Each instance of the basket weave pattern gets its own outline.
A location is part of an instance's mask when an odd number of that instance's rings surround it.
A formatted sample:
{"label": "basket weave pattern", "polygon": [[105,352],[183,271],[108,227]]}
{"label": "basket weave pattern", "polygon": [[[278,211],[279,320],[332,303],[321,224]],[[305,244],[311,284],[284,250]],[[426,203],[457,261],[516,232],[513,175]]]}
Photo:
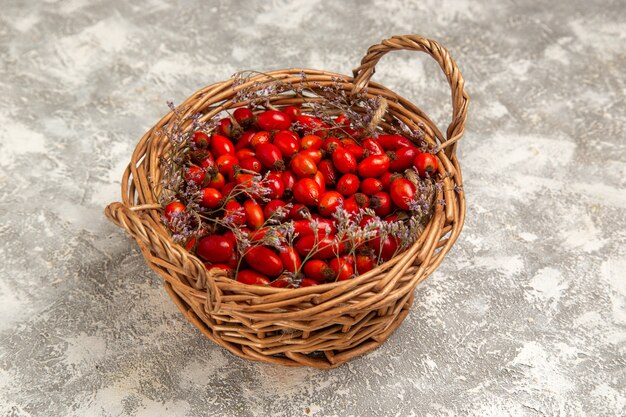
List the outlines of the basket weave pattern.
{"label": "basket weave pattern", "polygon": [[[464,131],[469,100],[461,73],[447,51],[434,41],[413,35],[394,36],[370,47],[352,77],[324,71],[297,68],[280,70],[254,76],[244,84],[233,87],[233,79],[213,84],[195,93],[178,107],[186,119],[201,112],[205,121],[225,110],[231,110],[249,103],[232,101],[238,89],[250,87],[255,81],[269,82],[270,77],[315,91],[339,80],[343,89],[352,94],[360,92],[386,99],[387,111],[378,126],[385,131],[394,116],[413,129],[421,127],[430,146],[438,148],[439,172],[444,185],[435,198],[445,201],[445,205],[438,204],[423,233],[411,247],[391,260],[354,279],[298,289],[285,289],[241,284],[229,278],[218,268],[208,272],[202,261],[174,242],[160,219],[162,209],[158,202],[162,169],[158,161],[169,149],[167,137],[163,132],[171,129],[172,111],[142,137],[122,178],[122,202],[111,203],[105,210],[106,216],[129,233],[137,242],[147,262],[165,280],[165,288],[182,313],[207,337],[242,358],[289,366],[334,367],[376,348],[387,339],[407,315],[413,300],[413,289],[438,267],[460,233],[465,218],[465,202],[461,172],[456,155],[456,146]],[[424,51],[439,63],[451,87],[453,116],[445,137],[419,108],[383,86],[370,81],[377,63],[384,54],[396,50]],[[271,105],[278,106],[303,103],[303,98],[278,95],[270,98]],[[192,129],[190,121],[184,129]]]}

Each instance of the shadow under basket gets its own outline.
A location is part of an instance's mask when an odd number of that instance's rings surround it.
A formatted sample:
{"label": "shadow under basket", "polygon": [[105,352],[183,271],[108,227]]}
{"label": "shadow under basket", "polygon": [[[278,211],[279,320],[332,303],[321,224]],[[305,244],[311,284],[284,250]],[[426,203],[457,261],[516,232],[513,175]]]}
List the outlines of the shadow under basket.
{"label": "shadow under basket", "polygon": [[[174,111],[168,114],[142,137],[122,178],[122,202],[111,203],[105,210],[106,216],[129,233],[137,242],[147,262],[164,280],[166,290],[185,317],[209,339],[245,359],[289,366],[336,367],[381,345],[406,317],[412,304],[414,288],[437,268],[458,237],[464,223],[465,205],[461,171],[456,155],[457,143],[464,131],[469,100],[461,73],[447,51],[436,42],[413,34],[390,38],[370,47],[352,77],[324,71],[294,68],[253,75],[245,85],[234,85],[232,79],[210,85],[192,95]],[[258,88],[276,79],[292,84],[305,83],[307,89],[320,92],[325,85],[338,82],[346,92],[386,101],[386,111],[378,126],[380,133],[388,129],[391,120],[399,120],[410,128],[423,130],[428,147],[435,149],[439,167],[436,175],[443,185],[435,197],[438,203],[423,232],[412,246],[389,261],[351,280],[295,289],[287,289],[241,284],[228,277],[220,269],[207,270],[201,260],[173,241],[169,232],[161,221],[162,208],[158,201],[163,173],[160,160],[170,147],[165,131],[172,126],[176,114],[184,114],[184,119],[198,113],[206,121],[224,111],[248,105],[233,100],[238,90],[252,85]],[[375,65],[384,54],[395,50],[421,51],[428,54],[440,65],[451,87],[453,116],[445,137],[420,109],[384,86],[370,81]],[[297,105],[304,102],[303,97],[276,95],[269,98],[272,106]]]}

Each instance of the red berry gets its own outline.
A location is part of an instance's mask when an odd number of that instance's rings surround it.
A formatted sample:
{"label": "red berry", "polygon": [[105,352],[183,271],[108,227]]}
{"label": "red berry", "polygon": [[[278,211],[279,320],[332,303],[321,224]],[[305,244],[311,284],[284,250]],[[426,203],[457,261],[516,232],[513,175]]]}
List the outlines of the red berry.
{"label": "red berry", "polygon": [[224,237],[232,243],[233,247],[236,247],[237,243],[237,238],[233,231],[229,229],[223,235]]}
{"label": "red berry", "polygon": [[342,132],[349,136],[353,138],[362,138],[365,134],[364,128],[362,128],[346,127],[342,129]]}
{"label": "red berry", "polygon": [[374,250],[376,257],[380,255],[380,259],[387,261],[391,259],[395,255],[399,245],[398,238],[391,236],[387,236],[385,240],[382,242],[380,236],[378,236],[368,242],[368,246]]}
{"label": "red berry", "polygon": [[324,177],[320,171],[318,171],[314,176],[313,178],[314,180],[318,185],[320,189],[320,194],[324,194],[322,193],[326,192],[326,187]]}
{"label": "red berry", "polygon": [[354,198],[350,197],[344,201],[343,208],[343,209],[351,215],[350,217],[353,218],[354,215],[358,214],[358,213],[360,209],[359,205]]}
{"label": "red berry", "polygon": [[193,248],[196,242],[196,238],[193,237],[189,239],[185,245],[185,249],[190,250]]}
{"label": "red berry", "polygon": [[438,168],[438,162],[437,158],[433,155],[429,153],[419,153],[415,159],[414,164],[418,172],[421,177],[425,177],[434,175]]}
{"label": "red berry", "polygon": [[388,193],[384,192],[380,192],[373,195],[370,200],[370,206],[379,217],[384,217],[391,213],[392,209],[392,202],[390,197]]}
{"label": "red berry", "polygon": [[251,139],[255,136],[257,132],[253,130],[248,130],[243,133],[240,137],[236,144],[236,150],[238,150],[246,148],[251,146]]}
{"label": "red berry", "polygon": [[[253,231],[249,231],[248,235],[253,242],[257,242],[265,238],[266,235],[269,230],[268,227],[263,227]],[[244,228],[241,228],[242,231],[244,231]],[[248,232],[248,230],[245,231]]]}
{"label": "red berry", "polygon": [[211,235],[200,240],[196,249],[198,256],[211,263],[222,263],[228,261],[234,253],[234,247],[229,239],[228,239],[223,236],[215,235]]}
{"label": "red berry", "polygon": [[318,164],[317,168],[323,177],[324,178],[324,182],[326,186],[332,186],[336,184],[338,175],[336,170],[331,160],[325,159]]}
{"label": "red berry", "polygon": [[279,276],[283,271],[283,264],[279,256],[275,252],[268,248],[263,246],[255,246],[250,249],[247,249],[244,255],[244,259],[250,267],[261,273],[262,273],[268,276]]}
{"label": "red berry", "polygon": [[233,116],[238,123],[243,127],[247,127],[253,122],[254,118],[254,114],[250,109],[243,107],[235,109]]}
{"label": "red berry", "polygon": [[200,205],[207,208],[212,209],[217,208],[220,204],[223,197],[221,193],[217,189],[213,188],[203,188],[200,192],[201,196]]}
{"label": "red berry", "polygon": [[318,206],[318,210],[321,215],[325,217],[330,217],[336,210],[339,207],[343,204],[344,200],[343,196],[339,193],[335,191],[326,191],[320,198]]}
{"label": "red berry", "polygon": [[210,143],[210,138],[205,132],[197,131],[193,133],[192,138],[193,143],[199,148],[204,149],[208,148],[208,147]]}
{"label": "red berry", "polygon": [[265,131],[261,131],[255,133],[250,140],[250,147],[251,147],[256,150],[257,146],[261,144],[268,143],[271,141],[271,136],[269,132]]}
{"label": "red berry", "polygon": [[414,146],[412,142],[408,139],[402,136],[396,135],[380,135],[377,139],[378,142],[385,151],[394,150],[398,149],[401,147],[407,147]]}
{"label": "red berry", "polygon": [[219,172],[226,176],[232,177],[234,172],[233,171],[234,167],[239,164],[238,160],[234,155],[228,154],[224,154],[217,158],[216,164],[218,168]]}
{"label": "red berry", "polygon": [[306,287],[319,285],[320,284],[316,281],[312,279],[308,278],[303,278],[300,284],[301,289],[302,288]]}
{"label": "red berry", "polygon": [[358,191],[360,183],[359,179],[356,175],[352,174],[345,174],[339,179],[337,183],[336,190],[344,196],[348,197],[352,195]]}
{"label": "red berry", "polygon": [[337,125],[350,126],[350,122],[351,123],[349,119],[345,114],[341,114],[335,118],[334,123]]}
{"label": "red berry", "polygon": [[312,149],[305,149],[307,150],[302,150],[298,153],[301,155],[305,155],[309,157],[317,164],[322,160],[323,155],[321,151],[322,150]]}
{"label": "red berry", "polygon": [[361,161],[365,156],[365,148],[361,147],[355,143],[354,144],[350,144],[344,145],[345,149],[347,150],[354,155],[357,161]]}
{"label": "red berry", "polygon": [[261,173],[263,166],[259,160],[257,158],[253,157],[248,157],[241,159],[239,164],[240,168],[258,173]]}
{"label": "red berry", "polygon": [[207,170],[215,166],[215,161],[212,155],[208,154],[201,162],[199,166],[205,170]]}
{"label": "red berry", "polygon": [[272,199],[279,199],[283,196],[285,191],[285,187],[283,182],[281,173],[273,172],[268,175],[266,181],[265,179],[262,186],[269,188],[270,192],[266,197]]}
{"label": "red berry", "polygon": [[371,196],[378,192],[383,191],[383,186],[382,182],[378,179],[374,178],[365,178],[361,183],[360,188],[363,193],[368,196]]}
{"label": "red berry", "polygon": [[290,277],[286,276],[281,276],[273,281],[269,284],[271,287],[278,288],[293,288],[293,283]]}
{"label": "red berry", "polygon": [[253,185],[252,183],[257,180],[256,179],[254,174],[243,173],[239,172],[235,177],[234,179],[237,185],[240,185],[245,186],[241,188],[249,188]]}
{"label": "red berry", "polygon": [[201,186],[204,181],[205,177],[205,173],[203,169],[199,167],[195,166],[191,166],[186,169],[185,174],[185,178],[187,182],[192,182],[199,186]]}
{"label": "red berry", "polygon": [[214,157],[218,157],[222,155],[229,154],[235,156],[235,147],[231,141],[226,137],[215,133],[212,137],[210,147],[212,153]]}
{"label": "red berry", "polygon": [[319,200],[320,192],[320,188],[318,184],[313,179],[309,178],[301,178],[294,186],[293,191],[294,197],[297,201],[306,205],[312,206],[316,206]]}
{"label": "red berry", "polygon": [[208,186],[219,190],[224,186],[225,182],[225,178],[223,174],[219,172],[213,174],[209,180]]}
{"label": "red berry", "polygon": [[395,179],[402,178],[401,174],[386,172],[379,179],[381,182],[383,187],[383,191],[388,192],[391,184]]}
{"label": "red berry", "polygon": [[300,154],[296,154],[291,161],[290,166],[293,173],[297,176],[301,178],[312,177],[317,173],[318,169],[316,164],[311,157],[306,155]]}
{"label": "red berry", "polygon": [[237,268],[237,267],[239,264],[239,257],[237,251],[234,251],[232,256],[225,262],[226,265],[233,269]]}
{"label": "red berry", "polygon": [[301,260],[300,256],[293,247],[285,246],[279,252],[279,256],[283,264],[285,270],[290,272],[295,273],[300,270],[301,264]]}
{"label": "red berry", "polygon": [[293,191],[293,186],[294,186],[297,181],[297,178],[294,173],[290,170],[285,170],[282,174],[282,181],[284,185],[285,190]]}
{"label": "red berry", "polygon": [[375,217],[367,215],[365,217],[364,215],[359,225],[362,228],[366,227],[369,223],[375,221],[376,218],[379,218],[377,217]]}
{"label": "red berry", "polygon": [[318,282],[324,282],[332,280],[336,275],[334,272],[324,260],[318,259],[313,259],[308,261],[304,264],[303,271],[305,276]]}
{"label": "red berry", "polygon": [[245,148],[241,149],[237,149],[235,155],[240,161],[246,158],[253,158],[255,157],[255,153],[252,149],[248,148]]}
{"label": "red berry", "polygon": [[237,225],[243,225],[246,221],[246,215],[244,210],[241,204],[234,200],[232,200],[227,202],[224,208],[225,212],[224,218],[228,218],[228,220]]}
{"label": "red berry", "polygon": [[273,218],[282,221],[287,217],[287,213],[283,216],[279,216],[275,213],[282,207],[286,207],[286,203],[283,200],[275,199],[268,202],[263,211],[266,219]]}
{"label": "red berry", "polygon": [[220,134],[229,138],[233,137],[234,133],[235,133],[235,129],[231,119],[228,117],[219,120],[218,125],[218,131]]}
{"label": "red berry", "polygon": [[398,220],[399,219],[399,215],[396,213],[389,215],[384,218],[384,222],[385,221],[388,223],[390,223]]}
{"label": "red berry", "polygon": [[343,174],[352,173],[356,172],[357,162],[356,157],[352,153],[347,150],[343,148],[338,148],[333,152],[332,157],[333,162],[337,170]]}
{"label": "red berry", "polygon": [[297,116],[295,121],[301,128],[301,132],[305,134],[314,134],[320,136],[325,136],[326,132],[329,127],[328,125],[324,123],[319,119],[315,117],[306,115]]}
{"label": "red berry", "polygon": [[363,141],[363,146],[368,152],[370,156],[375,155],[381,155],[385,153],[385,152],[379,143],[372,138],[368,138]]}
{"label": "red berry", "polygon": [[346,201],[350,200],[354,200],[354,201],[359,208],[367,208],[369,205],[369,197],[362,193],[355,193],[346,200]]}
{"label": "red berry", "polygon": [[282,109],[284,113],[288,115],[292,122],[296,121],[297,117],[301,115],[301,111],[299,107],[295,106],[287,106]]}
{"label": "red berry", "polygon": [[354,274],[354,269],[352,263],[351,257],[345,256],[339,258],[333,258],[329,263],[329,267],[334,271],[335,277],[337,281],[342,281],[350,279]]}
{"label": "red berry", "polygon": [[265,276],[255,271],[251,270],[242,270],[237,273],[236,281],[242,283],[250,285],[270,285],[270,280]]}
{"label": "red berry", "polygon": [[[303,237],[298,240],[295,245],[295,248],[301,256],[306,256],[311,253],[311,259],[329,259],[335,257],[340,254],[345,250],[345,244],[342,242],[338,243],[334,241],[334,236],[330,235],[328,236],[311,234]],[[316,250],[312,252],[315,248]]]}
{"label": "red berry", "polygon": [[269,131],[274,130],[285,130],[289,128],[291,124],[291,120],[288,115],[280,111],[274,110],[269,110],[259,114],[257,117],[257,124],[261,129]]}
{"label": "red berry", "polygon": [[[317,233],[321,236],[325,236],[327,234],[333,234],[337,231],[334,220],[319,217],[315,219],[316,221],[314,224],[311,219],[300,219],[293,222],[295,234],[296,232],[300,238],[301,237]],[[314,230],[313,228],[316,222],[318,228]],[[309,215],[312,217],[315,215]]]}
{"label": "red berry", "polygon": [[300,220],[309,219],[311,216],[310,210],[305,205],[300,203],[301,204],[294,204],[289,213],[289,219],[294,220]]}
{"label": "red berry", "polygon": [[277,146],[281,153],[285,158],[290,158],[297,153],[300,149],[300,145],[298,136],[294,133],[288,130],[284,130],[279,132],[275,135],[273,140],[273,144]]}
{"label": "red berry", "polygon": [[256,154],[256,158],[262,163],[265,168],[276,170],[284,170],[284,163],[282,159],[282,155],[279,149],[274,144],[270,143],[262,143],[257,146],[255,150]]}
{"label": "red berry", "polygon": [[251,199],[247,199],[243,205],[244,209],[246,218],[246,223],[249,228],[253,230],[256,230],[262,227],[265,222],[265,218],[263,210],[259,204],[255,201]]}
{"label": "red berry", "polygon": [[342,144],[337,137],[328,137],[324,142],[322,147],[326,152],[330,153],[334,152],[337,148],[342,147],[344,146]]}
{"label": "red berry", "polygon": [[358,164],[358,173],[360,177],[365,178],[373,178],[378,177],[382,175],[389,170],[390,164],[390,158],[385,154],[380,155],[376,155],[370,156],[366,158]]}
{"label": "red berry", "polygon": [[165,207],[164,214],[167,220],[171,221],[175,213],[181,213],[185,211],[186,210],[186,206],[182,203],[178,201],[175,201],[170,203]]}
{"label": "red berry", "polygon": [[399,178],[392,182],[390,189],[390,194],[391,198],[395,205],[404,210],[409,210],[409,202],[415,199],[416,189],[415,185],[410,181],[404,178]]}
{"label": "red berry", "polygon": [[358,254],[355,256],[356,272],[359,274],[363,274],[371,270],[375,267],[375,262],[373,256],[370,254]]}
{"label": "red berry", "polygon": [[319,136],[315,135],[306,135],[302,137],[300,144],[302,149],[320,149],[322,146],[323,142],[321,138]]}
{"label": "red berry", "polygon": [[391,162],[390,165],[389,170],[393,172],[402,172],[412,166],[419,152],[419,150],[415,147],[412,146],[408,147],[402,147],[394,151],[389,151],[388,154]]}

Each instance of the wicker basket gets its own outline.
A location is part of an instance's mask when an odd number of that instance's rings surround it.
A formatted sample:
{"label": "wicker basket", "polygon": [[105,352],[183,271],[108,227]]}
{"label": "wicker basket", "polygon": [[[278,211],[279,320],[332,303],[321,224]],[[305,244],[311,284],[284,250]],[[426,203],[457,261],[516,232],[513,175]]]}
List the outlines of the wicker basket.
{"label": "wicker basket", "polygon": [[[369,97],[384,97],[389,107],[380,124],[381,129],[389,128],[388,121],[395,116],[410,127],[421,126],[429,145],[438,148],[439,170],[444,186],[435,198],[445,201],[445,205],[438,204],[424,232],[409,249],[378,267],[354,279],[298,289],[285,289],[241,284],[227,277],[218,268],[208,272],[202,261],[174,242],[160,220],[161,206],[157,203],[162,175],[159,159],[169,149],[167,138],[163,133],[174,114],[170,112],[142,137],[122,178],[122,203],[112,203],[105,210],[106,216],[129,233],[137,242],[149,266],[165,279],[165,288],[182,313],[207,337],[241,358],[289,366],[309,366],[319,368],[332,368],[374,349],[384,342],[406,317],[413,300],[414,288],[437,268],[459,235],[464,222],[465,206],[461,172],[456,156],[456,146],[464,131],[468,106],[463,77],[446,49],[434,41],[414,35],[392,37],[370,47],[352,77],[324,71],[304,69],[284,69],[254,76],[247,85],[233,86],[233,79],[213,84],[195,93],[178,107],[188,115],[203,113],[205,121],[222,111],[246,105],[232,100],[237,90],[246,87],[255,81],[267,82],[269,76],[295,84],[301,81],[300,72],[306,73],[307,88],[314,90],[339,79],[343,88],[351,93],[364,92]],[[452,91],[453,116],[445,138],[429,118],[416,106],[383,86],[370,81],[376,64],[383,55],[394,50],[424,51],[438,62],[446,76]],[[277,95],[270,100],[276,106],[301,103],[302,99]]]}

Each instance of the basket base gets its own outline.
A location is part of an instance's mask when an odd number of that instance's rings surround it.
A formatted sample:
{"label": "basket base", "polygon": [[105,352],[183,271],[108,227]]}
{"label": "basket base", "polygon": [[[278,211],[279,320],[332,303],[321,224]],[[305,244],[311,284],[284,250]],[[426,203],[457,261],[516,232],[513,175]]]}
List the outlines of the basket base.
{"label": "basket base", "polygon": [[[407,316],[414,299],[412,290],[408,296],[397,301],[396,305],[380,310],[362,314],[350,325],[339,326],[341,333],[353,333],[351,338],[335,338],[336,342],[332,344],[333,338],[329,337],[330,342],[324,348],[306,352],[298,343],[283,343],[277,348],[268,348],[259,343],[254,343],[247,339],[241,338],[241,343],[235,340],[231,332],[227,331],[228,326],[223,323],[219,323],[211,316],[205,312],[202,304],[192,299],[166,281],[164,285],[167,292],[184,316],[208,338],[241,358],[249,360],[294,367],[306,366],[322,369],[328,369],[337,367],[352,359],[367,353],[379,347],[395,330]],[[313,331],[306,336],[312,337],[317,333],[331,334],[332,328],[337,328],[337,323]],[[301,341],[305,336],[302,331],[293,329],[294,333],[298,333]],[[281,353],[272,353],[278,349]]]}

